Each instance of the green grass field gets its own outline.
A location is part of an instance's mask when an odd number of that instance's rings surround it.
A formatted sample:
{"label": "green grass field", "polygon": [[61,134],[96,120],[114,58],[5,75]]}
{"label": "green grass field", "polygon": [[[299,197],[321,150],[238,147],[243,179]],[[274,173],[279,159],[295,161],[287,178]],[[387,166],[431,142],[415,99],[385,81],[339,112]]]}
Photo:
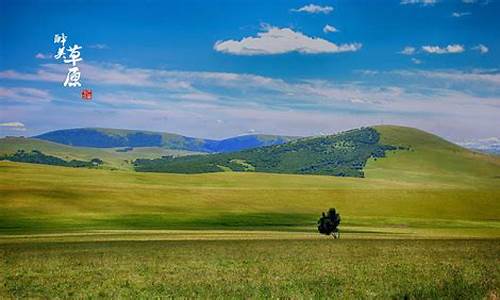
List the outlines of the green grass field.
{"label": "green grass field", "polygon": [[343,239],[336,241],[319,239],[313,240],[265,240],[151,241],[61,242],[55,243],[29,242],[0,245],[0,298],[83,298],[122,299],[181,298],[319,298],[352,299],[496,299],[499,290],[500,264],[500,244],[495,240],[357,240]]}
{"label": "green grass field", "polygon": [[[343,298],[482,299],[499,297],[500,235],[500,161],[498,157],[468,151],[429,134],[402,127],[384,126],[376,128],[382,135],[382,142],[411,148],[390,152],[389,157],[369,160],[365,170],[367,178],[227,172],[191,175],[179,174],[139,173],[125,170],[79,169],[8,162],[0,162],[0,298],[149,298],[158,297],[243,298]],[[320,213],[334,206],[342,214],[341,239],[336,240],[317,234],[315,225]]]}

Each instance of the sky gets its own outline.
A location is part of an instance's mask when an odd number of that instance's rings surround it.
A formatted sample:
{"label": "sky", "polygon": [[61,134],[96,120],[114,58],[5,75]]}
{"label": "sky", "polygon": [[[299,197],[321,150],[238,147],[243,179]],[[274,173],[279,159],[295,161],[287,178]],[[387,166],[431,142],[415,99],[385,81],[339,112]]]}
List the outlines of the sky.
{"label": "sky", "polygon": [[[300,136],[329,134],[357,127],[381,124],[405,125],[429,131],[456,142],[475,142],[500,138],[500,0],[404,0],[268,1],[44,1],[0,0],[0,136],[15,135],[30,136],[57,129],[85,127],[103,127],[163,131],[204,138],[222,138],[245,134],[261,133]],[[71,47],[78,44],[81,61],[71,63],[55,57],[61,44],[55,42],[54,35],[66,34],[65,54],[69,57]],[[71,67],[79,67],[81,87],[63,86]],[[92,101],[81,100],[81,89],[92,89]]]}

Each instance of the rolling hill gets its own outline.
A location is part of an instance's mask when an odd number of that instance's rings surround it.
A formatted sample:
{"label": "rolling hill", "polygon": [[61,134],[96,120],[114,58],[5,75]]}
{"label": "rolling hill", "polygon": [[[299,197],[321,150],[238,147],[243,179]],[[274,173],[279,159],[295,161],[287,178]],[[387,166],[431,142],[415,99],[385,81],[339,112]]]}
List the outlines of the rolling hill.
{"label": "rolling hill", "polygon": [[384,157],[387,150],[407,149],[403,147],[397,147],[379,143],[380,136],[377,130],[370,128],[360,128],[329,136],[305,138],[296,140],[283,144],[257,148],[235,152],[205,155],[195,155],[180,157],[164,157],[157,159],[137,159],[134,163],[136,171],[182,173],[198,173],[228,171],[242,171],[296,174],[308,174],[341,176],[364,177],[363,169],[369,157]]}
{"label": "rolling hill", "polygon": [[284,144],[258,148],[235,152],[204,155],[189,155],[181,157],[165,157],[154,159],[139,159],[134,162],[136,171],[179,173],[198,173],[228,171],[234,171],[325,175],[382,178],[396,178],[404,176],[410,179],[426,181],[431,177],[439,182],[443,177],[460,175],[463,180],[472,180],[479,177],[500,178],[500,157],[469,150],[447,141],[435,135],[413,128],[386,125],[357,129],[330,136],[314,137],[298,139]]}
{"label": "rolling hill", "polygon": [[385,159],[369,159],[365,168],[365,173],[367,177],[371,178],[396,180],[402,178],[406,180],[424,183],[450,181],[457,181],[470,183],[479,182],[485,179],[496,181],[500,186],[500,157],[470,150],[459,146],[430,133],[413,128],[386,125],[372,127],[380,133],[380,143],[401,147],[408,147],[410,151],[389,151]]}
{"label": "rolling hill", "polygon": [[[396,150],[385,150],[386,157],[368,158],[363,170],[365,178],[306,175],[274,174],[255,172],[222,172],[199,174],[173,174],[69,168],[2,161],[0,167],[0,232],[11,233],[50,231],[61,232],[87,230],[120,229],[249,229],[297,231],[312,231],[317,218],[327,207],[336,207],[343,215],[343,232],[382,232],[396,236],[403,234],[470,236],[500,236],[500,158],[466,150],[431,134],[416,129],[393,126],[377,126],[371,128],[379,134],[379,142],[368,144],[361,153],[366,155],[381,145],[404,148]],[[335,145],[344,147],[348,146],[333,136],[329,138],[332,143],[324,145],[325,140],[316,138],[302,139],[291,144],[302,145],[292,153],[307,153],[311,140],[323,150]],[[44,147],[56,147],[60,151],[86,148],[71,147],[50,143]],[[259,148],[266,152],[275,148],[288,149],[286,145]],[[27,138],[26,142],[48,143]],[[111,149],[91,149],[95,151],[106,151]]]}
{"label": "rolling hill", "polygon": [[[386,157],[369,158],[364,169],[365,178],[260,173],[256,172],[223,172],[199,174],[168,174],[69,168],[0,161],[0,230],[5,232],[70,231],[98,229],[220,229],[229,228],[277,230],[313,230],[317,216],[328,207],[335,207],[342,213],[344,230],[377,230],[383,232],[417,232],[434,235],[443,234],[481,236],[500,236],[500,158],[470,151],[448,142],[436,136],[416,129],[393,126],[376,126],[367,132],[373,134],[374,129],[379,135],[379,142],[370,144],[365,150],[388,144],[402,149],[385,151]],[[324,139],[312,138],[294,141],[290,145],[301,146],[290,153],[307,153],[311,140],[323,150],[339,143],[346,148],[345,140],[332,136],[328,145]],[[267,153],[271,149],[288,149],[286,145],[259,148]],[[224,154],[213,154],[217,157]]]}
{"label": "rolling hill", "polygon": [[216,140],[188,137],[176,134],[145,131],[116,129],[100,128],[78,128],[53,131],[36,136],[34,138],[71,146],[101,148],[128,147],[159,147],[167,149],[212,153],[217,152],[228,152],[284,143],[296,137],[268,135],[247,135],[234,137],[222,140]]}
{"label": "rolling hill", "polygon": [[191,154],[198,154],[194,152],[179,150],[174,150],[158,147],[138,147],[124,151],[123,148],[103,148],[77,147],[65,145],[34,138],[8,137],[0,139],[0,156],[5,155],[13,154],[20,150],[28,152],[35,150],[42,152],[44,154],[54,156],[67,161],[72,160],[79,160],[88,161],[95,158],[98,158],[104,161],[103,168],[127,169],[126,170],[132,169],[130,162],[138,158],[159,158],[168,155],[172,155],[177,156]]}

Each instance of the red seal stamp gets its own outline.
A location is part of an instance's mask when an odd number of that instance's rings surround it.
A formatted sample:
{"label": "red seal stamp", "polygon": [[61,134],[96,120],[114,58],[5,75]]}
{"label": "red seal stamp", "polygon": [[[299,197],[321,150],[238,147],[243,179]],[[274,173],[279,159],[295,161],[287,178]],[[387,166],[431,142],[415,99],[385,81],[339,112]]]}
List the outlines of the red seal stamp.
{"label": "red seal stamp", "polygon": [[85,90],[82,90],[81,94],[81,98],[86,101],[90,101],[92,98],[92,90],[88,89],[83,89]]}

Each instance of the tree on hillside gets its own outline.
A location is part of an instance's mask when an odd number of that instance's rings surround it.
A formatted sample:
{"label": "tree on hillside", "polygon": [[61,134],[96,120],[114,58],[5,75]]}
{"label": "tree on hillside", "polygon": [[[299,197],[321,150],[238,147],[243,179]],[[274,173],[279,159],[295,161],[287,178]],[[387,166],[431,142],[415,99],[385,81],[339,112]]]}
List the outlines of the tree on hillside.
{"label": "tree on hillside", "polygon": [[98,166],[103,164],[103,161],[101,159],[97,158],[93,158],[90,162],[95,166]]}
{"label": "tree on hillside", "polygon": [[326,214],[323,211],[322,215],[318,221],[318,229],[319,233],[327,235],[332,235],[335,239],[340,237],[338,227],[341,221],[341,219],[340,214],[337,213],[335,208],[330,208]]}

